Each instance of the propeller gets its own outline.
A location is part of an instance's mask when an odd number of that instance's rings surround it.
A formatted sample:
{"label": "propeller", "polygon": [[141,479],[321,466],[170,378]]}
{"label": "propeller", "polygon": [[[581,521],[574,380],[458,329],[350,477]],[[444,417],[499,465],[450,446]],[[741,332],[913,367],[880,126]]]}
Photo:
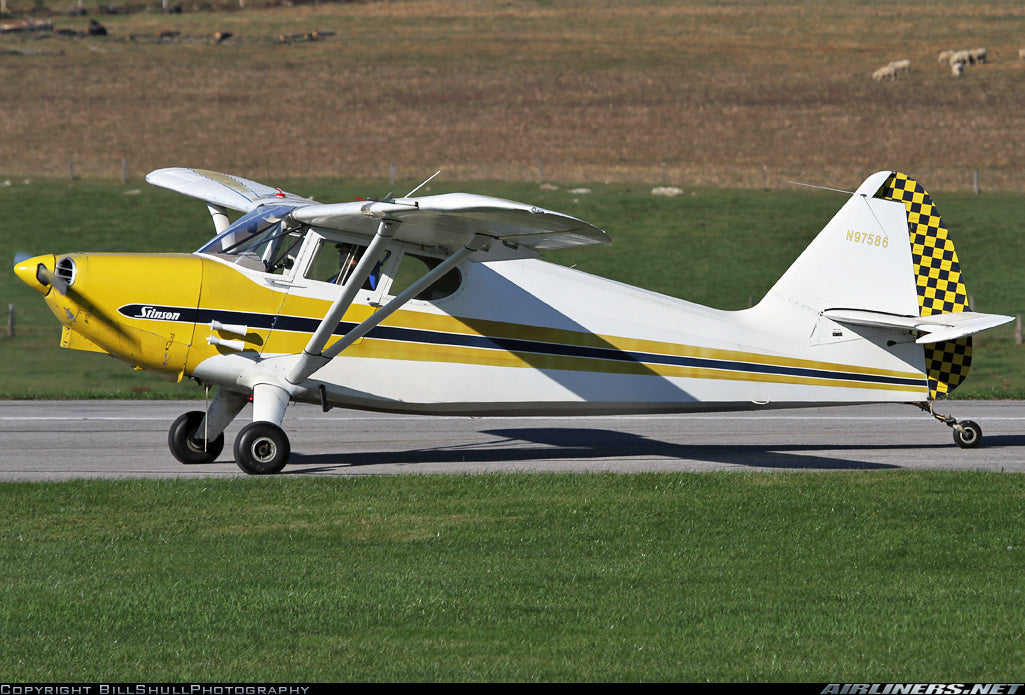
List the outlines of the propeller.
{"label": "propeller", "polygon": [[122,338],[131,338],[117,318],[109,315],[84,297],[74,288],[70,287],[67,279],[50,270],[44,263],[37,263],[34,274],[25,262],[30,260],[36,256],[30,252],[18,251],[15,255],[15,267],[18,275],[27,283],[33,277],[40,285],[52,287],[63,296],[70,296],[70,302],[64,310],[73,320],[80,310],[85,312],[89,320],[97,321]]}
{"label": "propeller", "polygon": [[67,280],[61,277],[46,267],[43,263],[38,263],[36,270],[36,278],[41,284],[51,286],[55,289],[62,295],[66,295],[69,287]]}
{"label": "propeller", "polygon": [[67,279],[58,275],[41,262],[37,264],[33,274],[25,263],[36,257],[33,253],[25,251],[17,251],[14,256],[14,267],[17,273],[25,282],[29,282],[29,277],[33,276],[40,285],[54,288],[62,295],[66,295],[69,289],[69,283]]}

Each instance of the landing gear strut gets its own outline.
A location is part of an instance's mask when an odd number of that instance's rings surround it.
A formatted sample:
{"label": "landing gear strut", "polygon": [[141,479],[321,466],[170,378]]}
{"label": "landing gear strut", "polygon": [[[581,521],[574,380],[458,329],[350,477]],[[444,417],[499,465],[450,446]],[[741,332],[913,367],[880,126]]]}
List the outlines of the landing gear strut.
{"label": "landing gear strut", "polygon": [[[253,390],[254,421],[241,429],[235,440],[234,452],[237,465],[246,473],[252,475],[278,474],[287,463],[290,455],[290,442],[280,424],[290,398],[286,390],[267,384],[257,384]],[[206,412],[194,411],[183,414],[174,421],[168,433],[169,448],[176,459],[185,464],[211,463],[218,458],[224,448],[224,430],[249,400],[248,393],[220,388]]]}
{"label": "landing gear strut", "polygon": [[235,440],[234,451],[237,465],[246,473],[252,475],[267,475],[279,473],[287,464],[290,454],[290,445],[288,437],[280,426],[286,408],[290,401],[290,395],[288,391],[272,384],[258,383],[253,388],[253,422],[242,428]]}
{"label": "landing gear strut", "polygon": [[936,413],[933,408],[933,402],[929,400],[928,404],[916,403],[918,407],[949,427],[953,429],[953,438],[956,445],[961,448],[974,448],[978,446],[982,437],[982,431],[979,424],[970,420],[957,421],[953,416],[946,416]]}

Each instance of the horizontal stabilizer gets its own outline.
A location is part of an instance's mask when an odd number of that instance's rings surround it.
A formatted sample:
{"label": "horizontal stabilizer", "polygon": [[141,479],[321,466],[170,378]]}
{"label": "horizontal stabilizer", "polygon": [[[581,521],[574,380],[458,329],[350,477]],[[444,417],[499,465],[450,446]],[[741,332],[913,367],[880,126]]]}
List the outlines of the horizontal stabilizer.
{"label": "horizontal stabilizer", "polygon": [[902,316],[870,311],[851,309],[828,309],[822,312],[823,316],[839,323],[903,330],[913,330],[922,334],[915,342],[921,344],[927,344],[953,340],[970,335],[1007,323],[1014,318],[1009,316],[969,312],[936,314],[929,316]]}

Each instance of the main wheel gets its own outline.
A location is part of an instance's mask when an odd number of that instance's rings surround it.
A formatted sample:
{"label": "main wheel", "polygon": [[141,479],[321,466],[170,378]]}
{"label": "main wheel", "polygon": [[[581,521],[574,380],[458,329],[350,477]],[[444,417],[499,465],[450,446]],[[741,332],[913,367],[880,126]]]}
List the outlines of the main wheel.
{"label": "main wheel", "polygon": [[237,465],[246,473],[252,475],[260,475],[275,474],[281,471],[287,463],[290,453],[290,445],[287,436],[282,429],[273,423],[260,421],[247,424],[239,433],[235,441],[234,450]]}
{"label": "main wheel", "polygon": [[982,435],[981,428],[975,421],[965,420],[958,423],[961,429],[955,426],[953,432],[953,438],[958,447],[963,448],[973,448],[979,445]]}
{"label": "main wheel", "polygon": [[200,411],[190,411],[178,417],[173,423],[168,434],[168,445],[173,456],[183,464],[198,464],[209,463],[215,460],[223,450],[224,442],[223,433],[211,441],[205,441],[197,436],[199,427],[203,421],[205,414]]}

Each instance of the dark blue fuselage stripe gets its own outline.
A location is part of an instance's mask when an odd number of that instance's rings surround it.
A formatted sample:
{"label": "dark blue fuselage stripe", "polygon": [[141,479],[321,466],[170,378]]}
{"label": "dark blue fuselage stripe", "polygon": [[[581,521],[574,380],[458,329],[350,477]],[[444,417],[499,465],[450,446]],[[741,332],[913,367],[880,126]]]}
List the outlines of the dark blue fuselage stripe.
{"label": "dark blue fuselage stripe", "polygon": [[924,379],[895,377],[875,374],[863,374],[802,367],[792,367],[740,361],[624,351],[613,348],[600,348],[541,342],[517,339],[462,335],[403,328],[381,327],[368,333],[368,337],[405,342],[416,342],[428,344],[503,350],[513,353],[529,353],[595,359],[601,359],[682,367],[841,380],[897,385],[919,386]]}
{"label": "dark blue fuselage stripe", "polygon": [[[499,350],[515,353],[525,353],[694,368],[883,384],[898,386],[918,386],[924,383],[925,379],[837,371],[804,367],[796,367],[732,360],[625,351],[614,348],[589,347],[510,338],[458,334],[420,329],[385,326],[377,326],[368,333],[367,338],[431,345]],[[194,322],[201,325],[216,320],[222,323],[242,324],[251,328],[312,334],[320,324],[320,319],[296,316],[276,315],[220,310],[156,306],[158,310],[180,312],[179,322]],[[342,322],[333,331],[333,335],[343,335],[356,326],[354,322]],[[127,305],[118,311],[130,317],[128,310],[137,310],[143,305]]]}

